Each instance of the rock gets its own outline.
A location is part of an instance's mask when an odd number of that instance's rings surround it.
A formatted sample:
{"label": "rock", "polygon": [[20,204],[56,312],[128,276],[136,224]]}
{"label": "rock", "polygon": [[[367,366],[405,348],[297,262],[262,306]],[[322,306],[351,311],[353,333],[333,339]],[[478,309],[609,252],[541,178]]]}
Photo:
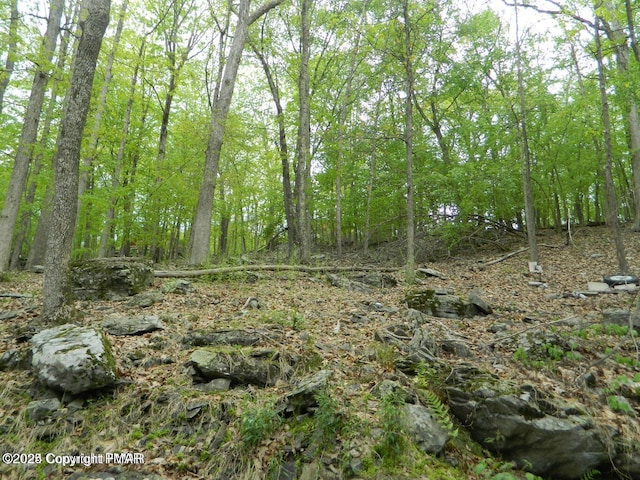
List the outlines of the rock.
{"label": "rock", "polygon": [[190,362],[197,374],[208,381],[217,378],[225,378],[236,384],[251,384],[261,386],[272,385],[287,372],[282,372],[278,361],[268,357],[268,352],[230,350],[224,351],[215,351],[200,349],[193,352],[190,357]]}
{"label": "rock", "polygon": [[371,288],[365,284],[361,282],[357,281],[353,281],[339,276],[334,274],[327,274],[327,277],[330,282],[332,286],[343,288],[353,291],[367,293],[371,293]]}
{"label": "rock", "polygon": [[157,315],[144,315],[131,317],[125,316],[111,316],[106,318],[101,325],[106,332],[113,335],[139,335],[157,330],[161,330],[164,329],[164,325]]}
{"label": "rock", "polygon": [[148,287],[153,282],[153,271],[150,264],[146,260],[122,257],[102,258],[78,261],[73,263],[71,267],[71,278],[74,297],[79,300],[90,300],[111,299],[131,296],[139,293]]}
{"label": "rock", "polygon": [[194,346],[221,345],[228,345],[251,346],[260,342],[262,336],[257,333],[236,329],[230,330],[198,331],[188,332],[182,339],[182,343]]}
{"label": "rock", "polygon": [[166,294],[167,293],[184,294],[190,293],[193,289],[191,282],[183,279],[176,279],[166,283],[162,285],[162,292]]}
{"label": "rock", "polygon": [[579,412],[588,410],[579,406],[566,406],[550,397],[545,397],[539,392],[502,383],[490,375],[482,373],[473,368],[464,370],[457,367],[450,377],[456,385],[447,388],[450,410],[469,430],[472,437],[486,448],[496,451],[506,458],[515,461],[519,467],[524,468],[537,475],[558,478],[577,479],[586,473],[607,463],[611,457],[606,445],[612,440],[605,435],[608,430],[605,426],[594,425],[592,418]]}
{"label": "rock", "polygon": [[197,388],[202,391],[207,392],[215,392],[226,391],[230,389],[231,383],[231,379],[221,378],[216,378],[205,384],[198,385]]}
{"label": "rock", "polygon": [[50,399],[32,401],[27,405],[26,412],[27,419],[36,422],[43,420],[59,410],[61,406],[61,402],[56,398],[52,398]]}
{"label": "rock", "polygon": [[416,271],[417,274],[426,277],[434,277],[439,278],[443,280],[447,280],[447,276],[443,273],[434,269],[428,268],[418,268]]}
{"label": "rock", "polygon": [[389,379],[385,379],[373,388],[373,393],[375,396],[381,399],[388,396],[392,396],[404,403],[415,403],[416,400],[416,396],[414,392],[410,391],[397,382]]}
{"label": "rock", "polygon": [[462,299],[460,297],[441,291],[431,289],[411,290],[407,295],[405,299],[409,308],[415,309],[427,314],[438,317],[449,318],[470,318],[479,315],[485,315],[491,311],[490,307],[476,298],[476,303],[481,303],[482,308],[471,301]]}
{"label": "rock", "polygon": [[433,415],[430,409],[424,406],[418,405],[407,404],[402,407],[404,411],[407,431],[415,444],[424,452],[430,454],[439,454],[444,448],[450,437],[449,433],[447,432]]}
{"label": "rock", "polygon": [[0,355],[0,371],[15,370],[26,370],[31,367],[32,357],[32,353],[31,349],[20,349],[22,350],[11,349]]}
{"label": "rock", "polygon": [[300,381],[295,389],[286,395],[283,400],[283,410],[289,413],[295,412],[298,413],[306,413],[309,409],[317,406],[316,396],[326,389],[330,378],[333,374],[333,370],[321,370],[310,376],[305,378]]}
{"label": "rock", "polygon": [[349,277],[349,281],[361,283],[370,286],[380,288],[386,288],[393,287],[397,286],[397,280],[391,275],[378,272],[365,272],[352,275]]}
{"label": "rock", "polygon": [[[630,313],[629,310],[623,309],[606,309],[602,311],[603,323],[606,324],[613,324],[621,326],[629,326]],[[636,327],[640,327],[640,322],[632,324]]]}
{"label": "rock", "polygon": [[469,295],[469,302],[479,310],[480,314],[489,315],[493,313],[492,307],[481,297],[480,292],[473,289]]}
{"label": "rock", "polygon": [[146,308],[151,306],[162,301],[164,297],[161,293],[157,292],[143,292],[133,296],[127,301],[127,305],[134,307]]}
{"label": "rock", "polygon": [[75,394],[100,388],[112,386],[116,379],[115,362],[108,341],[104,335],[94,328],[66,324],[45,330],[33,336],[31,340],[32,348],[32,364],[35,374],[43,384],[50,388]]}

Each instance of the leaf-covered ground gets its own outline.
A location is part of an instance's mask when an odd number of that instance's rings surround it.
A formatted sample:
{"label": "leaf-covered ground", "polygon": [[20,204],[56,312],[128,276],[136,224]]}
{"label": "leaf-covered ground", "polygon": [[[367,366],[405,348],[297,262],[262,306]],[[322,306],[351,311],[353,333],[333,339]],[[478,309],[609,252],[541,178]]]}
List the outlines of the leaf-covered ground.
{"label": "leaf-covered ground", "polygon": [[[39,387],[29,371],[1,371],[0,404],[0,451],[68,455],[108,452],[143,452],[143,465],[111,466],[112,472],[133,471],[155,472],[169,479],[219,478],[285,478],[282,468],[291,459],[309,462],[319,459],[338,478],[353,465],[359,465],[359,478],[488,478],[509,466],[485,452],[461,433],[440,458],[426,457],[396,438],[403,451],[394,455],[381,449],[389,408],[371,393],[384,378],[410,384],[414,381],[393,369],[397,350],[374,339],[376,329],[405,321],[405,293],[415,287],[447,288],[464,297],[474,289],[493,306],[494,313],[488,317],[460,320],[432,319],[434,332],[455,337],[474,354],[468,359],[442,353],[448,363],[470,362],[507,380],[534,385],[568,399],[574,399],[621,430],[627,436],[640,440],[636,421],[628,421],[636,412],[619,412],[606,403],[607,393],[616,393],[620,378],[633,379],[640,371],[639,352],[635,337],[622,330],[601,327],[601,311],[608,308],[633,309],[636,295],[628,292],[582,296],[588,281],[600,281],[604,275],[617,273],[614,245],[605,229],[593,227],[575,230],[568,245],[566,233],[544,233],[539,237],[542,274],[529,275],[527,251],[488,266],[483,265],[504,255],[504,249],[485,249],[422,265],[443,272],[447,278],[419,278],[414,286],[405,285],[402,271],[397,272],[398,287],[374,288],[364,292],[331,286],[324,274],[261,271],[254,274],[238,273],[192,279],[193,291],[186,294],[165,294],[163,300],[147,308],[131,307],[125,302],[77,302],[84,324],[97,326],[108,314],[159,314],[166,330],[130,337],[109,336],[118,364],[120,384],[114,391],[83,397],[81,403],[63,399],[64,409],[46,423],[30,424],[24,416],[27,402],[52,395]],[[193,382],[187,363],[194,348],[181,342],[190,331],[241,328],[264,335],[260,347],[276,349],[283,359],[296,359],[294,376],[269,388],[245,387],[223,392],[206,392]],[[19,335],[37,317],[42,276],[18,272],[0,285],[0,294],[23,294],[21,298],[0,297],[0,312],[21,311],[15,318],[0,321],[0,352],[27,347]],[[302,376],[324,367],[334,370],[330,390],[317,418],[279,419],[273,406]],[[548,331],[565,337],[570,348],[550,350],[545,358],[530,358],[518,351],[517,333],[527,331]],[[105,470],[105,466],[42,465],[22,467],[0,465],[1,478],[64,478],[74,472]],[[640,273],[640,235],[626,231],[625,238],[631,273]],[[595,370],[600,391],[587,393],[578,380],[587,372]],[[401,253],[388,246],[376,252],[379,258],[401,258]],[[357,253],[347,253],[339,265],[362,264],[363,260]],[[513,252],[525,246],[524,238],[503,245]],[[153,289],[159,292],[171,279],[156,279]],[[338,264],[329,252],[317,264]],[[250,297],[258,299],[260,309],[249,309],[246,304]],[[511,472],[512,478],[525,478],[523,473]],[[442,395],[436,384],[431,389]]]}

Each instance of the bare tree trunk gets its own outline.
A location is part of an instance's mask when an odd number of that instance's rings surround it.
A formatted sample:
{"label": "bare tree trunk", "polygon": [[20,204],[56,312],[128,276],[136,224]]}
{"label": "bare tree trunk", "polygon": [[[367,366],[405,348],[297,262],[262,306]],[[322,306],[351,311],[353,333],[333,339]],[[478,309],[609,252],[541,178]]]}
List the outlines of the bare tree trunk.
{"label": "bare tree trunk", "polygon": [[520,125],[522,174],[525,209],[525,218],[530,261],[536,265],[539,261],[536,234],[536,218],[532,192],[531,179],[531,166],[526,117],[526,106],[522,68],[521,42],[519,37],[518,18],[518,6],[517,1],[514,3],[515,9],[516,33],[516,60],[518,83],[519,109]]}
{"label": "bare tree trunk", "polygon": [[286,220],[287,224],[288,258],[292,257],[295,241],[295,233],[297,229],[295,222],[293,202],[293,195],[291,185],[290,175],[289,158],[284,111],[280,97],[279,87],[265,56],[255,45],[252,45],[253,50],[260,61],[266,76],[276,109],[278,129],[278,145],[282,168],[283,200]]}
{"label": "bare tree trunk", "polygon": [[298,231],[296,235],[299,251],[299,259],[301,263],[309,263],[311,250],[311,229],[309,208],[311,147],[310,142],[310,107],[309,103],[310,87],[309,88],[310,78],[308,69],[310,56],[310,11],[312,0],[301,0],[301,25],[300,48],[300,64],[298,78],[299,115],[297,141],[296,188],[296,211]]}
{"label": "bare tree trunk", "polygon": [[25,189],[34,146],[36,142],[38,127],[44,99],[46,86],[49,78],[50,63],[54,53],[64,6],[62,0],[51,0],[49,17],[45,34],[39,53],[39,65],[34,76],[30,96],[26,110],[20,139],[17,150],[14,164],[3,208],[0,214],[0,272],[7,270],[10,262],[12,241],[21,201]]}
{"label": "bare tree trunk", "polygon": [[403,5],[404,31],[404,60],[406,96],[405,103],[405,136],[406,158],[407,206],[407,248],[406,271],[406,282],[413,283],[415,276],[415,235],[414,200],[413,169],[413,105],[414,75],[412,60],[413,52],[411,38],[409,9],[408,0],[404,0]]}
{"label": "bare tree trunk", "polygon": [[[128,0],[124,0],[121,9],[113,41],[113,46],[108,56],[103,83],[99,95],[95,111],[87,155],[83,160],[83,167],[80,172],[78,191],[78,217],[81,211],[82,196],[86,190],[89,183],[89,173],[97,153],[100,136],[100,129],[103,115],[107,101],[107,96],[112,77],[113,64],[120,41],[124,24],[124,20],[128,6]],[[110,224],[110,220],[108,217],[105,224]],[[89,218],[91,212],[87,212]],[[99,253],[98,256],[104,255]]]}
{"label": "bare tree trunk", "polygon": [[7,55],[5,63],[4,71],[0,73],[0,115],[2,114],[4,103],[4,96],[12,75],[15,64],[18,36],[19,15],[18,6],[18,0],[12,0],[11,9],[8,38]]}
{"label": "bare tree trunk", "polygon": [[[19,258],[31,227],[35,197],[38,186],[38,177],[43,166],[43,153],[39,151],[34,160],[34,165],[29,177],[29,182],[24,200],[25,209],[20,222],[20,229],[15,239],[10,268],[12,269],[18,268]],[[48,206],[50,202],[52,191],[47,184],[38,220],[35,234],[28,253],[25,268],[30,270],[35,262],[42,265],[44,258],[44,251],[46,247],[46,227],[49,211]],[[55,75],[52,83],[50,96],[44,117],[44,121],[39,143],[44,145],[50,140],[51,128],[58,102],[62,81],[60,76]],[[67,55],[71,31],[65,30],[61,37],[56,68],[58,72],[64,71],[66,63],[69,59]],[[42,222],[43,227],[39,228]]]}
{"label": "bare tree trunk", "polygon": [[208,145],[205,157],[205,162],[201,186],[190,238],[189,248],[190,252],[189,263],[194,264],[205,264],[209,258],[211,235],[211,225],[216,181],[226,125],[226,121],[230,107],[238,70],[248,33],[249,25],[273,8],[280,4],[284,0],[274,0],[264,5],[251,15],[249,11],[250,0],[240,0],[238,11],[238,19],[231,48],[224,67],[224,71],[219,96],[214,99]]}
{"label": "bare tree trunk", "polygon": [[82,14],[80,24],[82,31],[74,63],[74,67],[61,124],[55,163],[55,187],[45,262],[43,285],[43,303],[42,316],[45,321],[56,323],[65,320],[66,307],[71,300],[70,291],[69,265],[77,216],[78,183],[81,141],[91,99],[91,93],[96,66],[104,34],[109,22],[110,0],[86,0],[85,6],[86,14]]}
{"label": "bare tree trunk", "polygon": [[628,270],[628,266],[618,220],[618,208],[612,172],[613,157],[610,130],[609,106],[608,101],[602,54],[602,49],[599,30],[600,24],[600,18],[596,16],[595,32],[596,54],[596,58],[598,66],[598,79],[601,99],[603,126],[603,133],[605,148],[606,161],[604,170],[605,176],[605,188],[606,192],[605,211],[606,222],[611,230],[614,239],[619,268],[621,274],[626,274]]}

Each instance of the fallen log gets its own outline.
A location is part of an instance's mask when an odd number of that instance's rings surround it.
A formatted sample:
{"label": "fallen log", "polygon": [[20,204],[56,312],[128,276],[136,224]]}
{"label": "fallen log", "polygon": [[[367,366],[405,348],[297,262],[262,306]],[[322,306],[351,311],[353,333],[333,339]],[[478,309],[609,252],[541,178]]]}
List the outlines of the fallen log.
{"label": "fallen log", "polygon": [[257,271],[269,270],[270,271],[294,271],[306,273],[321,273],[344,272],[372,271],[383,272],[397,272],[402,268],[363,266],[315,266],[292,265],[274,264],[272,265],[249,265],[230,267],[224,267],[196,270],[158,270],[154,271],[155,277],[162,278],[179,278],[194,277],[206,275],[230,273],[236,272]]}

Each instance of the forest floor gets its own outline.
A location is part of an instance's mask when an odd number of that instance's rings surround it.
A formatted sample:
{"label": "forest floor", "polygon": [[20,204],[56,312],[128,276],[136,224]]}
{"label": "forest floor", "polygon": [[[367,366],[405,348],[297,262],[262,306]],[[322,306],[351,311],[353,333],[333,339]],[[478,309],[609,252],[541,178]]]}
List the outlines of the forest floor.
{"label": "forest floor", "polygon": [[[277,340],[265,339],[265,346],[304,360],[309,371],[331,367],[335,414],[376,425],[381,406],[371,398],[372,389],[383,379],[400,379],[393,365],[394,349],[373,339],[377,328],[404,321],[406,292],[416,287],[447,288],[464,297],[475,289],[493,307],[494,313],[486,317],[460,320],[438,319],[433,324],[443,332],[454,332],[473,353],[472,363],[509,381],[531,383],[565,398],[574,399],[609,417],[610,422],[623,426],[626,416],[612,411],[605,412],[601,397],[585,393],[575,381],[595,362],[603,385],[621,375],[634,376],[640,369],[635,337],[602,329],[592,336],[593,345],[580,343],[580,362],[562,357],[543,363],[531,364],[516,356],[510,342],[498,343],[488,328],[495,323],[507,324],[512,333],[534,329],[576,329],[554,323],[573,316],[598,325],[604,308],[632,309],[637,295],[626,292],[583,297],[575,292],[587,290],[587,281],[601,281],[604,275],[618,273],[613,241],[604,227],[586,227],[574,231],[569,245],[566,233],[543,232],[539,237],[542,274],[529,274],[527,251],[488,266],[483,264],[526,246],[525,238],[513,238],[495,248],[483,248],[419,266],[441,271],[447,278],[420,278],[413,287],[404,283],[402,270],[397,271],[398,286],[361,292],[332,286],[324,274],[261,271],[255,276],[238,273],[190,279],[194,290],[184,295],[166,293],[163,300],[143,310],[130,308],[125,302],[77,302],[77,308],[84,313],[83,324],[98,326],[108,314],[159,314],[166,330],[130,337],[109,336],[122,384],[114,391],[83,398],[82,409],[74,413],[64,398],[65,411],[47,425],[31,425],[25,418],[25,407],[30,400],[46,398],[50,393],[37,386],[30,370],[3,371],[0,389],[0,451],[64,455],[130,451],[144,453],[144,465],[112,466],[112,472],[135,471],[154,472],[167,479],[223,478],[220,472],[234,468],[238,478],[278,478],[278,463],[283,461],[283,451],[295,450],[299,434],[294,425],[272,424],[268,406],[291,389],[296,378],[262,389],[251,387],[220,392],[205,392],[194,385],[187,364],[194,347],[186,347],[181,340],[189,331],[237,328],[281,333]],[[383,465],[371,460],[359,474],[359,478],[492,478],[488,472],[500,472],[504,465],[481,449],[457,442],[440,458],[416,458],[417,453],[408,461]],[[38,316],[42,276],[30,273],[16,273],[0,285],[0,292],[30,295],[23,298],[0,298],[0,312],[25,309],[18,317],[0,322],[0,352],[26,347],[16,340],[16,332]],[[105,470],[103,465],[72,467],[54,464],[26,467],[0,465],[1,478],[65,478],[74,472]],[[211,410],[211,415],[190,429],[176,429],[175,412],[194,402]],[[322,451],[323,463],[338,467],[348,449],[347,440],[367,433],[348,432],[347,426],[333,446]],[[640,274],[640,234],[624,231],[630,274]],[[358,252],[347,252],[339,262],[330,252],[324,252],[319,264],[361,265],[364,260]],[[377,254],[387,268],[402,255],[387,245],[365,259],[368,265]],[[250,450],[243,441],[252,419],[261,423],[256,434],[265,436]],[[605,351],[618,350],[628,362],[599,362]],[[226,417],[222,445],[209,448],[220,430],[212,427]],[[248,310],[244,306],[250,296],[259,300],[260,309]],[[171,279],[157,278],[152,289],[159,291]],[[543,286],[530,286],[530,281],[541,281]],[[522,473],[513,472],[513,478],[525,478]],[[369,308],[378,303],[384,308]]]}

